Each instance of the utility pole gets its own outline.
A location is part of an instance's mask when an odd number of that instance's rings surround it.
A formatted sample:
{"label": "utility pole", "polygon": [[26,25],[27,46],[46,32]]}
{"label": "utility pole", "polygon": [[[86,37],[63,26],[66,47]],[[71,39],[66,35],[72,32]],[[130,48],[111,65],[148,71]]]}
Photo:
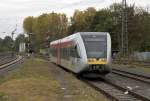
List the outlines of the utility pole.
{"label": "utility pole", "polygon": [[126,0],[122,0],[122,28],[121,41],[121,50],[123,57],[127,57],[128,55],[128,24],[127,26],[128,21],[126,20],[128,20],[127,15],[127,4]]}
{"label": "utility pole", "polygon": [[12,39],[12,41],[14,36],[16,29],[17,31],[17,24],[14,30],[13,30],[11,34]]}
{"label": "utility pole", "polygon": [[14,52],[13,54],[14,48],[14,44],[13,40],[15,32],[17,29],[17,23],[15,29],[11,32],[12,42],[12,58],[14,54]]}

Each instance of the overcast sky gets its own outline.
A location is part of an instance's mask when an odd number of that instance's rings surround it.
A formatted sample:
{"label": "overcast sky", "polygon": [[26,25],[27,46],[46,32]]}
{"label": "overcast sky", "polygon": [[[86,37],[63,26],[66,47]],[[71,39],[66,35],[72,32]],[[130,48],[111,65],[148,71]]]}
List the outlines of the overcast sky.
{"label": "overcast sky", "polygon": [[[75,9],[78,9],[83,10],[89,7],[95,7],[96,9],[105,8],[109,6],[111,4],[115,2],[121,2],[121,0],[0,0],[0,37],[3,38],[7,35],[9,35],[16,25],[16,24],[18,25],[17,32],[18,33],[22,33],[23,31],[22,27],[23,19],[28,16],[37,16],[43,13],[49,13],[53,11],[61,13],[66,13],[68,17],[73,15]],[[135,3],[138,6],[148,7],[150,4],[150,0],[127,0],[127,2],[131,4]],[[2,33],[5,32],[7,33]]]}

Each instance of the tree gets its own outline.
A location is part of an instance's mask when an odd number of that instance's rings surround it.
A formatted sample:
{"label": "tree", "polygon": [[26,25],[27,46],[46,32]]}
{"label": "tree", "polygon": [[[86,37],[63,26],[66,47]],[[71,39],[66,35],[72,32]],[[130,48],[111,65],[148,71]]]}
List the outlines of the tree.
{"label": "tree", "polygon": [[25,32],[28,34],[34,32],[32,30],[33,22],[33,18],[34,17],[30,16],[26,18],[25,19],[23,23],[23,27]]}
{"label": "tree", "polygon": [[3,40],[4,39],[0,38],[0,52],[3,52]]}
{"label": "tree", "polygon": [[45,45],[47,37],[50,37],[51,42],[53,40],[57,40],[55,39],[61,38],[65,36],[66,36],[66,35],[68,28],[68,20],[65,14],[61,14],[52,12],[52,13],[47,14],[43,14],[37,17],[27,17],[24,21],[24,30],[28,33],[32,33],[31,38],[30,36],[30,40],[32,40],[32,44],[35,46],[35,50],[37,50],[37,51],[41,48],[45,48],[46,45]]}
{"label": "tree", "polygon": [[[35,47],[36,45],[36,50],[40,49],[45,47],[45,41],[49,35],[50,42],[51,41],[56,40],[68,35],[72,34],[76,32],[88,32],[92,31],[99,32],[109,32],[111,36],[112,42],[112,49],[115,50],[120,50],[121,48],[121,43],[122,23],[122,5],[117,3],[115,3],[104,9],[99,9],[98,12],[95,8],[91,7],[90,7],[83,11],[77,10],[75,10],[75,12],[71,19],[70,23],[68,23],[68,19],[65,14],[56,13],[54,12],[47,14],[43,14],[37,17],[27,17],[24,21],[24,30],[28,33],[34,33],[34,34],[31,39],[34,44]],[[134,52],[135,51],[150,51],[150,28],[149,30],[150,24],[150,16],[149,12],[144,9],[139,7],[135,7],[134,5],[127,5],[127,14],[128,22],[127,20],[128,30],[128,35],[129,49],[130,53]]]}
{"label": "tree", "polygon": [[71,26],[68,28],[70,28],[69,33],[72,34],[76,32],[87,31],[94,31],[90,28],[92,27],[92,23],[94,19],[96,13],[96,9],[92,7],[90,7],[84,11],[82,11],[76,10],[72,18],[71,19]]}
{"label": "tree", "polygon": [[13,41],[11,37],[10,36],[6,36],[3,41],[2,43],[3,51],[5,52],[12,51],[13,45]]}
{"label": "tree", "polygon": [[19,34],[16,39],[15,42],[15,51],[18,52],[19,51],[19,47],[20,43],[25,43],[26,41],[25,35],[23,34]]}

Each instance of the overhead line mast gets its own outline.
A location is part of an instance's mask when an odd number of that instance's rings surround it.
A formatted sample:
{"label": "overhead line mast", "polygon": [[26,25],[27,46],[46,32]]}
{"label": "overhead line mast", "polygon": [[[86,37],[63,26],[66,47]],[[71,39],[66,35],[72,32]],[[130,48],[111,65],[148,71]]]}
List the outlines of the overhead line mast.
{"label": "overhead line mast", "polygon": [[128,45],[128,24],[126,23],[128,23],[127,19],[128,21],[127,14],[127,4],[126,0],[122,0],[122,28],[121,41],[121,51],[123,56],[126,57],[127,57],[129,52]]}

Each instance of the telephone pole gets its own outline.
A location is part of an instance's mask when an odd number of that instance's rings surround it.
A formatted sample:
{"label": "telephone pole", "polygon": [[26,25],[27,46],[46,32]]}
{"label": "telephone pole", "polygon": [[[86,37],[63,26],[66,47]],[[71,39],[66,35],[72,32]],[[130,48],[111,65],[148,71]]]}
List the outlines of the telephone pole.
{"label": "telephone pole", "polygon": [[14,55],[14,41],[13,43],[14,39],[14,35],[17,29],[17,23],[15,29],[11,32],[12,42],[12,58]]}
{"label": "telephone pole", "polygon": [[123,57],[129,56],[128,55],[128,24],[126,23],[128,23],[127,19],[128,21],[127,14],[127,4],[126,0],[122,0],[122,27],[121,40],[121,50]]}

